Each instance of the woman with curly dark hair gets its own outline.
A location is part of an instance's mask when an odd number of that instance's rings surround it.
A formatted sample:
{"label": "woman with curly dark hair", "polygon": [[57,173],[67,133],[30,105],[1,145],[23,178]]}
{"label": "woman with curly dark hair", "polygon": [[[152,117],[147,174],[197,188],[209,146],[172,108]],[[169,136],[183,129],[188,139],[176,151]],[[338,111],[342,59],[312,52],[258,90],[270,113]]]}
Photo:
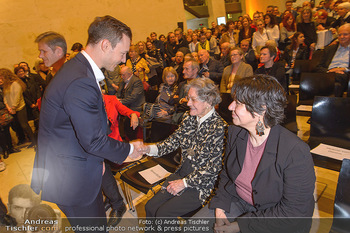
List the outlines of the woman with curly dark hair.
{"label": "woman with curly dark hair", "polygon": [[275,78],[265,75],[255,75],[238,80],[234,85],[231,92],[233,101],[228,108],[232,111],[233,125],[229,126],[223,170],[220,174],[218,186],[216,193],[209,204],[209,208],[205,207],[193,217],[215,217],[215,232],[309,232],[311,225],[314,208],[314,196],[315,176],[313,160],[308,145],[291,132],[279,125],[283,121],[286,102],[286,94],[282,87]]}

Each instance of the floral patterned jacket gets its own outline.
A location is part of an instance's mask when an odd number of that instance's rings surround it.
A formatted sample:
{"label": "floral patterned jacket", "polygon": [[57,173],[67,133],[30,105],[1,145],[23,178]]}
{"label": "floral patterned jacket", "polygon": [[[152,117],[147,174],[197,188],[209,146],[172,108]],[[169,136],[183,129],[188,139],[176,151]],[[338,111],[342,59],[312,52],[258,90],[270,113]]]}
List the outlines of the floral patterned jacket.
{"label": "floral patterned jacket", "polygon": [[199,200],[203,203],[205,203],[212,191],[218,175],[222,168],[222,161],[224,149],[225,132],[227,128],[227,124],[215,110],[214,113],[200,125],[199,129],[197,129],[198,122],[197,121],[196,116],[191,116],[187,113],[185,113],[184,118],[177,130],[165,140],[157,144],[158,152],[158,157],[169,153],[180,147],[182,152],[182,159],[180,167],[186,159],[190,159],[194,171],[185,177],[184,177],[188,187],[194,188],[199,191]]}

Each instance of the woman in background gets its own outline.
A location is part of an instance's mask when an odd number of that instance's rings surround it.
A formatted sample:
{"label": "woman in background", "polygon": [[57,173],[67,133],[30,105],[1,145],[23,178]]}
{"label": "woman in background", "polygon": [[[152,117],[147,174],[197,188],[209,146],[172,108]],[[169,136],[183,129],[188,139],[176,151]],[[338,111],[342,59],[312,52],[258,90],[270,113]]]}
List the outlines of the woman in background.
{"label": "woman in background", "polygon": [[36,145],[36,141],[33,132],[28,123],[27,112],[23,95],[23,93],[26,89],[26,85],[22,80],[9,70],[5,68],[0,68],[0,77],[3,89],[4,97],[4,102],[10,114],[14,115],[15,119],[19,122],[20,126],[31,141],[31,144],[27,147],[32,147]]}
{"label": "woman in background", "polygon": [[231,61],[232,65],[228,66],[224,69],[221,81],[220,88],[220,92],[223,93],[231,93],[232,85],[233,87],[234,82],[244,77],[245,77],[253,75],[253,70],[251,66],[252,65],[246,64],[243,60],[243,52],[241,48],[237,47],[231,49],[230,54]]}

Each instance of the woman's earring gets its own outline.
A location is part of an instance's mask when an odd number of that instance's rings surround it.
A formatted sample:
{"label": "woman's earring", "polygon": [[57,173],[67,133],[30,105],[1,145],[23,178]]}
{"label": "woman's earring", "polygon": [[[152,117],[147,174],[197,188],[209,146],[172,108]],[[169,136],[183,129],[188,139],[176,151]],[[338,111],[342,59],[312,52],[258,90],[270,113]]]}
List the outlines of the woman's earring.
{"label": "woman's earring", "polygon": [[257,135],[261,136],[265,134],[264,133],[265,128],[263,124],[260,119],[259,117],[259,120],[256,125],[256,131]]}

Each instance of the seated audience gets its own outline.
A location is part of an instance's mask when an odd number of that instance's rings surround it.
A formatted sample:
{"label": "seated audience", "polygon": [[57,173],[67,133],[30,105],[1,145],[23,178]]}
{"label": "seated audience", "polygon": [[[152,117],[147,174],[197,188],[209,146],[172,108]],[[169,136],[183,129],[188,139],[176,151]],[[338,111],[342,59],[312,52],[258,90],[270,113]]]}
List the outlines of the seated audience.
{"label": "seated audience", "polygon": [[130,59],[129,58],[126,62],[126,66],[130,68],[135,76],[139,78],[142,81],[148,81],[148,77],[147,75],[150,71],[150,70],[145,59],[139,56],[138,51],[134,45],[131,45],[129,49],[129,53]]}
{"label": "seated audience", "polygon": [[291,74],[294,67],[294,64],[295,60],[308,60],[309,56],[309,54],[308,49],[304,43],[304,39],[305,41],[304,35],[300,32],[296,32],[292,37],[292,44],[286,47],[284,54],[284,59],[286,62],[286,68],[290,68],[291,72],[289,73]]}
{"label": "seated audience", "polygon": [[202,75],[207,78],[209,78],[214,81],[217,85],[220,85],[220,83],[222,75],[224,68],[222,64],[218,61],[209,57],[209,54],[207,50],[206,50],[203,49],[198,52],[199,58],[200,66],[203,71]]}
{"label": "seated audience", "polygon": [[292,14],[290,12],[289,14],[285,14],[282,22],[282,26],[280,32],[280,39],[279,46],[280,50],[284,51],[285,47],[291,44],[291,41],[292,37],[296,31],[296,27],[295,20]]}
{"label": "seated audience", "polygon": [[171,65],[171,67],[173,67],[176,71],[178,75],[178,82],[180,82],[184,81],[183,76],[183,70],[184,58],[184,54],[180,51],[179,51],[176,53],[175,60]]}
{"label": "seated audience", "polygon": [[312,51],[316,50],[315,49],[316,44],[317,40],[317,36],[315,23],[312,20],[312,12],[310,8],[304,8],[301,13],[301,22],[297,24],[297,31],[298,31],[304,34],[305,38],[305,43],[308,48]]}
{"label": "seated audience", "polygon": [[[197,213],[194,217],[215,217],[216,223],[213,229],[218,232],[309,232],[315,203],[314,198],[315,176],[313,160],[308,145],[291,132],[279,125],[283,121],[286,102],[286,94],[280,84],[272,77],[264,75],[258,75],[244,78],[237,81],[232,90],[233,101],[229,107],[232,112],[234,126],[229,126],[223,171],[220,174],[218,187],[210,203]],[[308,217],[308,219],[293,219],[298,218]]]}
{"label": "seated audience", "polygon": [[205,33],[201,33],[199,36],[199,43],[197,43],[196,47],[195,52],[199,52],[199,51],[204,49],[205,50],[210,51],[210,42],[208,41],[206,36]]}
{"label": "seated audience", "polygon": [[145,42],[141,41],[140,41],[135,45],[136,47],[136,49],[138,53],[141,58],[146,59],[146,57],[147,51]]}
{"label": "seated audience", "polygon": [[167,37],[167,42],[166,40],[164,47],[165,45],[165,57],[168,67],[174,60],[175,62],[175,58],[176,52],[177,52],[179,47],[176,42],[176,38],[174,33],[172,32],[170,32]]}
{"label": "seated audience", "polygon": [[335,20],[335,18],[331,17],[328,16],[328,12],[326,10],[322,9],[321,9],[316,12],[315,16],[317,31],[327,30],[330,29],[332,24]]}
{"label": "seated audience", "polygon": [[259,20],[261,19],[257,20],[257,31],[253,33],[252,46],[252,48],[257,52],[255,53],[259,53],[260,49],[260,48],[264,46],[267,40],[269,40],[269,38],[266,29],[265,29],[263,20]]}
{"label": "seated audience", "polygon": [[176,111],[173,116],[173,121],[176,125],[180,123],[185,112],[189,110],[189,108],[187,105],[188,100],[187,99],[187,94],[186,85],[191,81],[194,79],[198,78],[199,66],[198,62],[196,60],[192,59],[185,62],[183,67],[184,81],[179,83],[178,92],[179,92],[178,97],[178,101],[175,101],[176,107]]}
{"label": "seated audience", "polygon": [[146,213],[146,218],[158,218],[167,217],[176,219],[181,216],[199,208],[205,203],[210,196],[216,182],[218,174],[221,170],[224,141],[226,124],[214,108],[221,100],[220,94],[218,88],[213,81],[207,78],[195,79],[190,82],[187,87],[188,93],[188,105],[190,109],[189,113],[186,113],[182,122],[177,130],[165,140],[154,145],[145,145],[142,150],[149,155],[158,157],[164,155],[181,148],[181,164],[174,174],[170,175],[162,186],[162,190],[157,193],[152,199],[148,201],[145,207]]}
{"label": "seated audience", "polygon": [[221,81],[220,88],[220,92],[223,93],[230,93],[234,83],[235,82],[241,78],[253,75],[253,70],[251,66],[243,61],[243,52],[241,48],[237,47],[231,49],[230,53],[231,61],[232,65],[228,66],[224,69]]}
{"label": "seated audience", "polygon": [[253,70],[256,70],[258,63],[258,61],[256,57],[255,52],[250,46],[250,44],[249,40],[245,39],[241,41],[240,48],[242,49],[243,53],[243,61],[252,66]]}
{"label": "seated audience", "polygon": [[262,74],[271,76],[275,77],[284,89],[285,90],[287,89],[287,85],[286,81],[285,70],[284,64],[280,62],[274,62],[274,58],[275,59],[277,55],[277,51],[276,47],[270,46],[265,46],[261,48],[260,55],[260,62],[264,64],[254,72],[256,73],[254,74]]}
{"label": "seated audience", "polygon": [[236,37],[239,36],[235,34],[237,34],[237,31],[235,31],[235,26],[233,21],[232,20],[228,20],[226,24],[227,32],[223,33],[221,38],[220,43],[221,44],[225,42],[229,42],[231,47],[235,47],[238,42],[237,40],[236,42]]}
{"label": "seated audience", "polygon": [[165,125],[161,123],[173,124],[173,115],[175,112],[175,103],[179,101],[177,80],[178,82],[178,75],[176,71],[173,67],[166,67],[163,72],[163,82],[160,87],[159,95],[156,99],[154,106],[157,110],[156,113],[155,118],[152,122],[151,129],[151,142],[157,142],[166,138],[173,131],[172,127],[162,127]]}
{"label": "seated audience", "polygon": [[191,53],[196,51],[196,47],[199,42],[198,41],[198,34],[194,33],[192,35],[192,41],[193,42],[189,43],[189,48]]}
{"label": "seated audience", "polygon": [[[134,75],[130,67],[126,66],[122,67],[120,73],[123,80],[120,82],[117,94],[118,100],[124,105],[130,109],[134,111],[140,112],[142,111],[142,107],[145,102],[145,96],[142,81],[138,77]],[[137,130],[131,127],[131,121],[129,117],[124,117],[124,131],[129,140],[133,140],[137,138]]]}
{"label": "seated audience", "polygon": [[253,35],[253,33],[256,31],[250,26],[249,19],[247,17],[243,17],[242,24],[242,28],[239,33],[239,44],[240,44],[242,40],[247,39],[251,42]]}
{"label": "seated audience", "polygon": [[270,14],[266,14],[264,17],[265,26],[266,30],[269,40],[276,40],[274,41],[278,44],[280,36],[280,32],[279,28],[277,24],[274,16]]}
{"label": "seated audience", "polygon": [[222,63],[223,67],[226,67],[230,65],[231,64],[230,53],[229,55],[230,49],[230,44],[227,42],[223,42],[225,43],[222,43],[220,47],[221,49],[220,59],[220,63]]}
{"label": "seated audience", "polygon": [[338,32],[338,37],[339,43],[337,44],[331,45],[325,48],[324,54],[322,58],[316,68],[315,72],[320,72],[335,73],[335,96],[341,97],[346,89],[348,85],[349,75],[349,56],[350,34],[350,24],[348,23],[339,27]]}
{"label": "seated audience", "polygon": [[332,27],[337,29],[342,25],[346,23],[350,23],[350,3],[348,2],[344,2],[337,5],[337,13],[339,16],[339,18],[332,23],[331,26]]}

